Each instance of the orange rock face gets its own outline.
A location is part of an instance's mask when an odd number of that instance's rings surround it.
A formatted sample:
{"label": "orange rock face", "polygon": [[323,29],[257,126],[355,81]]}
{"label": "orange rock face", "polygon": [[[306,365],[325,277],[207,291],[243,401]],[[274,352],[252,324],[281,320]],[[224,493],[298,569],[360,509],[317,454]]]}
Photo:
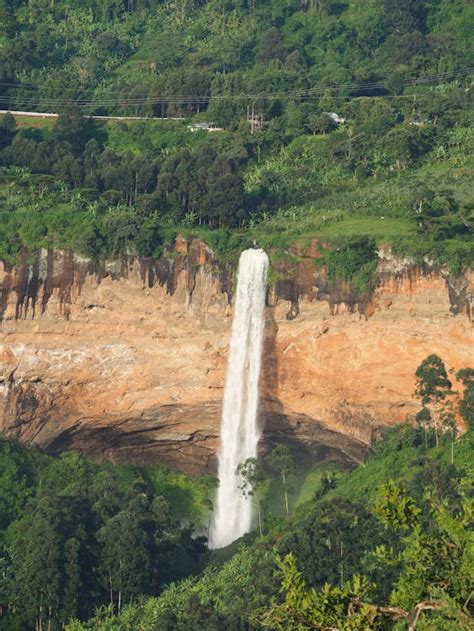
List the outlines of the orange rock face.
{"label": "orange rock face", "polygon": [[[214,470],[231,321],[228,275],[216,271],[209,252],[200,243],[178,243],[179,256],[171,262],[132,259],[97,267],[66,252],[46,252],[34,265],[0,266],[0,431],[53,452],[69,448],[83,450],[97,459],[139,463],[160,461],[195,474]],[[357,462],[363,458],[377,427],[412,419],[419,407],[413,397],[415,368],[430,352],[440,354],[449,369],[472,365],[473,337],[468,311],[471,288],[467,277],[451,283],[438,272],[423,274],[385,257],[380,260],[381,284],[369,302],[347,302],[347,296],[322,287],[317,271],[302,260],[303,278],[269,293],[261,391],[261,421],[264,431],[262,450],[278,440],[289,441],[310,457]]]}

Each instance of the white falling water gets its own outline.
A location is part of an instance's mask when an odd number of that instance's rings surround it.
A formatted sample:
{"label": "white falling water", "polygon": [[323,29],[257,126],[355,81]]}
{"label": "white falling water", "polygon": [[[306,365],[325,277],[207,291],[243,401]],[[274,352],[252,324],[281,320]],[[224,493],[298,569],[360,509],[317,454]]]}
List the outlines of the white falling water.
{"label": "white falling water", "polygon": [[229,544],[250,530],[252,519],[252,505],[251,498],[244,498],[238,488],[240,480],[236,473],[237,466],[251,456],[256,458],[260,432],[257,421],[257,414],[264,321],[264,316],[268,263],[268,257],[262,249],[255,248],[242,251],[239,261],[237,286],[228,364],[225,387],[218,458],[218,474],[219,482],[215,514],[209,537],[209,548],[220,548]]}

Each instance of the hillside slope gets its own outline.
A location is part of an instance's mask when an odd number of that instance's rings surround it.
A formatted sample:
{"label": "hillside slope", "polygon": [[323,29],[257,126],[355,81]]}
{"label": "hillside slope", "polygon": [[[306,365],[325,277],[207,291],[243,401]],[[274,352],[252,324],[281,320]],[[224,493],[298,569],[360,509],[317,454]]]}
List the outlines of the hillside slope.
{"label": "hillside slope", "polygon": [[[234,253],[255,237],[268,249],[284,250],[295,241],[320,236],[340,248],[342,238],[349,239],[349,250],[363,249],[366,263],[376,243],[389,243],[401,253],[440,262],[457,271],[472,261],[473,194],[472,71],[474,64],[469,25],[473,20],[473,6],[461,0],[430,2],[338,2],[327,0],[304,4],[277,1],[248,4],[223,2],[103,2],[5,2],[0,50],[0,101],[3,107],[60,111],[62,116],[53,124],[5,117],[0,124],[0,194],[3,220],[0,226],[0,256],[12,261],[39,247],[68,247],[98,260],[123,253],[158,256],[179,229],[198,235],[222,255]],[[223,132],[189,131],[186,120],[106,124],[80,118],[87,113],[170,115],[221,125]],[[346,281],[355,274],[346,260],[336,270]]]}

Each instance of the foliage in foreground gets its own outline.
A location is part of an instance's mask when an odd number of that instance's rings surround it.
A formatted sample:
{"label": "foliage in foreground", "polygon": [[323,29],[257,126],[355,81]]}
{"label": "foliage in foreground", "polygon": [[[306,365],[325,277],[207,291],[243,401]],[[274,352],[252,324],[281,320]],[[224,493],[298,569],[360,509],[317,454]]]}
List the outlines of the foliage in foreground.
{"label": "foliage in foreground", "polygon": [[333,485],[327,485],[289,519],[267,525],[267,533],[262,537],[252,538],[225,564],[211,563],[200,576],[171,585],[160,596],[126,608],[119,617],[111,617],[105,610],[87,623],[71,622],[67,631],[124,631],[131,628],[141,631],[200,630],[311,629],[405,629],[416,618],[417,628],[432,631],[451,631],[470,628],[472,611],[471,587],[474,573],[473,509],[471,459],[474,443],[472,432],[468,432],[456,446],[455,465],[450,465],[450,445],[442,440],[440,447],[425,447],[422,430],[401,427],[390,430],[387,440],[382,439],[380,450],[364,465],[348,474],[338,475]]}
{"label": "foliage in foreground", "polygon": [[206,554],[203,539],[194,537],[191,518],[201,518],[209,487],[206,480],[195,481],[161,468],[137,469],[122,466],[94,465],[75,453],[64,454],[59,460],[0,438],[0,601],[2,629],[58,628],[74,616],[88,618],[96,607],[106,603],[115,612],[139,596],[157,594],[168,583],[201,570]]}

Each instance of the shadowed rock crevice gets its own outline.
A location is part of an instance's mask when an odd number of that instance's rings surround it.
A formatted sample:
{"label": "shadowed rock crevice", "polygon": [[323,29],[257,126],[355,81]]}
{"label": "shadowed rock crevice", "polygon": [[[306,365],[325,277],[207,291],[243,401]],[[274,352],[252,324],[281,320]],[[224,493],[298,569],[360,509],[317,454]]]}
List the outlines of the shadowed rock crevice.
{"label": "shadowed rock crevice", "polygon": [[466,313],[472,321],[473,316],[474,298],[472,291],[474,282],[474,278],[470,279],[471,274],[466,273],[466,276],[449,274],[446,278],[446,282],[448,289],[452,313],[456,315]]}
{"label": "shadowed rock crevice", "polygon": [[278,396],[279,372],[279,363],[276,342],[278,330],[278,326],[275,319],[273,308],[269,307],[266,311],[266,316],[263,345],[261,375],[260,378],[260,391],[259,422],[261,431],[264,432],[266,427],[267,417],[275,414],[280,416],[283,412],[283,406]]}
{"label": "shadowed rock crevice", "polygon": [[[215,474],[217,470],[216,450],[219,438],[218,434],[220,411],[220,405],[210,405],[206,409],[209,418],[214,416],[214,422],[207,427],[191,430],[189,419],[202,417],[203,410],[195,407],[166,406],[148,412],[142,417],[121,419],[114,423],[98,418],[68,419],[69,427],[61,429],[56,419],[49,417],[29,428],[33,444],[51,454],[58,454],[72,449],[85,454],[98,462],[109,462],[137,465],[162,463],[192,475]],[[362,461],[368,452],[367,446],[331,431],[318,422],[313,428],[311,419],[290,421],[284,415],[266,414],[267,426],[261,442],[261,453],[267,453],[279,442],[286,442],[307,464],[330,459],[350,466]],[[31,402],[24,400],[22,407],[28,406]],[[305,425],[304,436],[299,430]],[[46,422],[49,427],[44,431]],[[56,427],[56,434],[51,430]]]}
{"label": "shadowed rock crevice", "polygon": [[[217,281],[221,292],[227,294],[229,303],[232,296],[231,280],[232,271],[227,264],[219,265],[215,261],[211,252],[201,242],[194,239],[187,240],[181,239],[180,247],[173,254],[156,259],[134,256],[97,263],[77,256],[70,250],[43,250],[31,256],[23,255],[18,265],[14,266],[0,260],[0,322],[4,319],[8,304],[14,304],[14,314],[8,317],[16,319],[33,319],[46,311],[50,300],[56,293],[60,304],[60,313],[67,320],[70,315],[70,306],[74,301],[74,295],[81,295],[82,286],[88,277],[98,286],[106,277],[114,280],[127,279],[133,276],[136,264],[143,284],[150,289],[157,285],[165,288],[168,295],[173,296],[183,273],[186,277],[186,286],[191,297],[193,292],[197,273],[203,271]],[[41,304],[40,313],[36,307]]]}
{"label": "shadowed rock crevice", "polygon": [[298,463],[305,466],[329,460],[337,462],[347,466],[353,466],[359,464],[365,460],[371,451],[369,446],[361,441],[356,440],[330,429],[322,423],[314,419],[299,415],[293,417],[273,415],[268,420],[263,441],[264,449],[262,453],[266,453],[280,443],[287,443],[295,455]]}

